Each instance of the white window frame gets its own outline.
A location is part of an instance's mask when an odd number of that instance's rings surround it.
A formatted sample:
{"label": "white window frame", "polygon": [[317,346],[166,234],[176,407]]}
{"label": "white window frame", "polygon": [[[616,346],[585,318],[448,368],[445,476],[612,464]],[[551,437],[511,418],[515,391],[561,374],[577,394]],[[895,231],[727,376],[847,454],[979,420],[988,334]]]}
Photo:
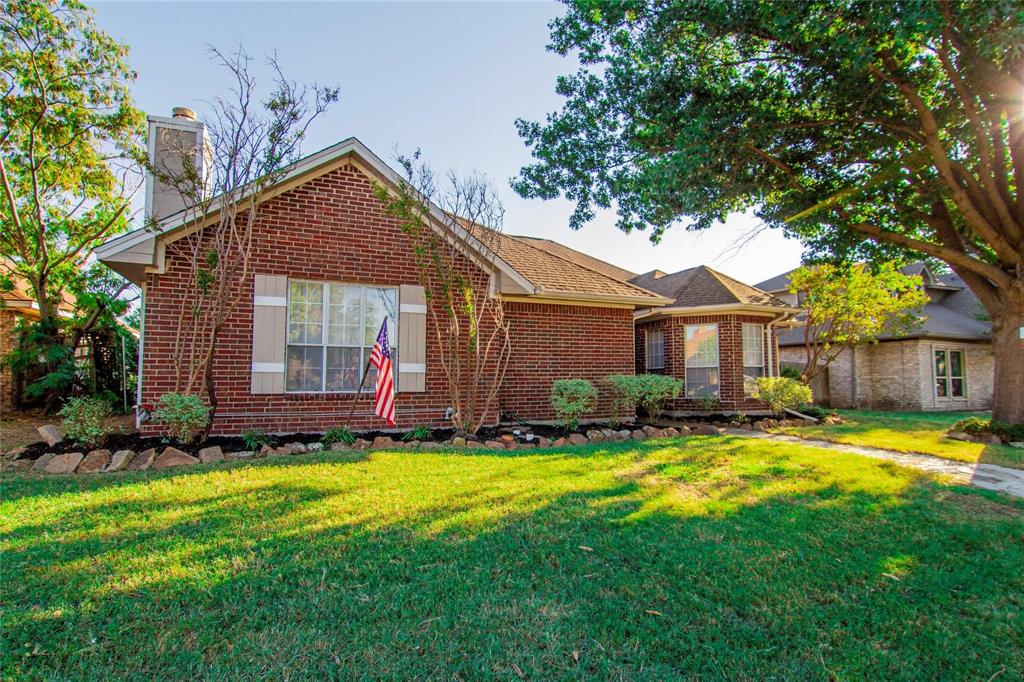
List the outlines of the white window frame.
{"label": "white window frame", "polygon": [[[966,401],[968,396],[967,379],[967,357],[966,350],[960,347],[938,346],[932,346],[931,363],[933,379],[932,385],[933,395],[937,401]],[[945,361],[946,373],[942,375],[938,374],[936,358],[939,352],[945,353]],[[961,374],[957,375],[952,374],[952,368],[953,364],[951,360],[953,353],[958,353],[961,359],[960,364]],[[953,381],[957,379],[961,381],[963,395],[953,396]],[[939,395],[938,384],[941,379],[944,383],[946,388],[946,396]]]}
{"label": "white window frame", "polygon": [[[686,398],[697,399],[708,397],[721,398],[721,372],[720,363],[721,359],[720,336],[720,331],[718,323],[702,323],[685,325],[684,338],[684,359],[685,369],[684,374],[685,382],[684,389]],[[715,332],[715,364],[695,364],[691,362],[689,350],[690,338],[690,328],[713,327]],[[703,392],[699,394],[690,394],[690,383],[689,369],[717,369],[718,380],[714,392]]]}
{"label": "white window frame", "polygon": [[[381,289],[394,291],[395,304],[394,318],[389,318],[388,332],[397,389],[398,371],[397,345],[399,337],[398,323],[401,304],[399,287],[395,286],[344,282],[330,282],[289,278],[287,288],[287,305],[285,315],[285,393],[296,394],[355,394],[358,390],[358,386],[350,389],[327,390],[328,350],[334,348],[352,348],[352,346],[329,343],[329,327],[330,287],[358,287],[360,291],[359,329],[361,334],[365,334],[366,312],[367,308],[366,293],[368,289]],[[293,343],[288,340],[288,329],[291,322],[292,296],[292,283],[311,284],[322,286],[321,304],[322,308],[321,329],[321,338],[319,343]],[[320,389],[294,389],[288,387],[288,352],[290,347],[309,347],[322,349]],[[367,365],[369,354],[373,344],[360,346],[360,362],[358,369],[360,379]],[[364,394],[368,385],[372,391],[371,371],[363,388]]]}
{"label": "white window frame", "polygon": [[[653,370],[665,370],[665,335],[663,329],[650,329],[645,331],[645,366],[648,371]],[[657,359],[659,355],[651,353],[652,345],[652,336],[656,336],[660,337],[660,360],[660,364],[653,364],[652,357]]]}
{"label": "white window frame", "polygon": [[[765,325],[756,323],[743,323],[741,330],[741,345],[743,368],[743,385],[745,397],[752,397],[756,386],[756,378],[766,376],[765,339]],[[758,356],[758,363],[748,363],[748,352],[756,352]],[[756,374],[748,374],[748,369],[756,369],[761,370]],[[748,341],[755,345],[751,348],[748,347]]]}

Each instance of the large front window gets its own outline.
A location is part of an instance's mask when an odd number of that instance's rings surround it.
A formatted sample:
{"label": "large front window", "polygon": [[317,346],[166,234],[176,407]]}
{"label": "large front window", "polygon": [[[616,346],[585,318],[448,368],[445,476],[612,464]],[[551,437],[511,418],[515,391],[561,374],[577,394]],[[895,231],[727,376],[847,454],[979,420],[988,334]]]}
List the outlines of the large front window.
{"label": "large front window", "polygon": [[685,360],[686,368],[685,393],[687,398],[718,397],[720,393],[719,376],[719,349],[717,324],[686,325],[685,344]]}
{"label": "large front window", "polygon": [[757,378],[765,376],[764,325],[745,323],[742,328],[743,372],[744,392],[747,397],[754,395]]}
{"label": "large front window", "polygon": [[935,373],[935,389],[937,398],[965,398],[965,381],[963,352],[959,350],[943,349],[935,349],[934,353]]}
{"label": "large front window", "polygon": [[[393,343],[398,339],[397,318],[398,305],[396,288],[297,281],[289,281],[288,295],[287,354],[286,390],[290,392],[345,392],[357,390],[378,332],[384,319],[388,319],[389,340]],[[364,386],[371,386],[374,378],[372,367]]]}

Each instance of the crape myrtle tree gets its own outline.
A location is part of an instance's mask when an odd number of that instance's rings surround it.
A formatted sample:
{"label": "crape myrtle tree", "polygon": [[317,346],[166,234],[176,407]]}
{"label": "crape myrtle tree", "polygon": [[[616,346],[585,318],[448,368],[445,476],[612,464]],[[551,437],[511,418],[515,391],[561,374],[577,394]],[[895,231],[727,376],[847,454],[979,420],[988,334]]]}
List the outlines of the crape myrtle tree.
{"label": "crape myrtle tree", "polygon": [[578,229],[600,208],[616,207],[623,230],[652,228],[655,242],[670,225],[684,220],[689,229],[706,229],[734,212],[747,211],[803,240],[812,259],[870,261],[906,257],[913,251],[947,263],[980,299],[991,319],[995,357],[994,418],[1024,424],[1024,340],[1018,336],[1024,313],[1024,4],[1018,1],[958,2],[862,2],[839,0],[774,3],[749,0],[570,2],[564,16],[552,22],[552,51],[579,55],[580,70],[558,80],[557,90],[567,101],[543,123],[518,120],[518,129],[536,159],[512,183],[523,196],[552,198],[562,194],[577,203],[571,224]]}
{"label": "crape myrtle tree", "polygon": [[185,220],[203,229],[189,231],[171,247],[186,271],[182,304],[175,319],[171,358],[175,373],[174,392],[186,395],[204,394],[210,408],[207,433],[219,403],[213,366],[223,329],[243,300],[243,283],[251,279],[253,248],[264,207],[275,184],[282,178],[287,166],[300,158],[302,142],[311,123],[339,99],[339,89],[333,86],[305,85],[286,78],[273,55],[266,60],[272,83],[261,99],[252,59],[241,45],[229,53],[210,47],[212,61],[224,70],[232,84],[223,95],[212,99],[206,120],[210,142],[208,170],[198,168],[192,154],[181,154],[181,167],[172,169],[143,157],[141,161],[156,178],[177,190],[186,205]]}

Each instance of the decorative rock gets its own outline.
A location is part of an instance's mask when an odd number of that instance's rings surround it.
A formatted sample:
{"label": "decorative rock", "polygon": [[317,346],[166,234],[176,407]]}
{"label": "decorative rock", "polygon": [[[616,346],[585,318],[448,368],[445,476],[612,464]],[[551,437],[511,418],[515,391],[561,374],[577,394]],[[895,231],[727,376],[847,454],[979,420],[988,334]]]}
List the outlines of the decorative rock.
{"label": "decorative rock", "polygon": [[954,431],[949,433],[947,437],[950,439],[959,441],[968,442],[972,442],[974,437],[964,432],[958,432]]}
{"label": "decorative rock", "polygon": [[451,445],[457,447],[464,447],[467,445],[467,441],[465,437],[460,436],[456,436],[451,439]]}
{"label": "decorative rock", "polygon": [[147,470],[151,467],[156,455],[155,449],[150,448],[136,455],[127,466],[125,470],[132,471],[142,471]]}
{"label": "decorative rock", "polygon": [[665,438],[665,433],[662,429],[649,425],[645,425],[642,429],[647,436],[651,438]]}
{"label": "decorative rock", "polygon": [[199,461],[203,463],[211,463],[224,460],[223,452],[220,446],[211,446],[199,450],[198,455]]}
{"label": "decorative rock", "polygon": [[492,449],[500,449],[502,450],[506,448],[506,443],[500,440],[489,440],[484,443],[485,447]]}
{"label": "decorative rock", "polygon": [[709,424],[698,424],[690,431],[694,435],[718,435],[719,432],[717,427]]}
{"label": "decorative rock", "polygon": [[561,437],[552,442],[552,447],[560,447],[568,444],[569,442],[567,438]]}
{"label": "decorative rock", "polygon": [[538,437],[536,443],[537,447],[542,448],[546,448],[551,447],[551,441],[544,437]]}
{"label": "decorative rock", "polygon": [[686,426],[681,426],[677,429],[679,436],[689,436],[692,432],[690,427]]}
{"label": "decorative rock", "polygon": [[98,449],[89,452],[79,465],[77,469],[77,473],[97,473],[103,470],[109,465],[111,458],[111,454],[109,450],[103,449]]}
{"label": "decorative rock", "polygon": [[742,425],[739,427],[743,430],[751,431],[755,428],[753,424],[752,424],[748,422],[740,424]]}
{"label": "decorative rock", "polygon": [[16,459],[25,451],[26,447],[16,447],[5,453],[4,457],[11,459]]}
{"label": "decorative rock", "polygon": [[314,443],[309,443],[305,445],[306,451],[309,452],[315,452],[322,451],[324,447],[321,442],[312,442]]}
{"label": "decorative rock", "polygon": [[245,450],[247,451],[239,451],[227,453],[226,457],[229,459],[235,459],[240,460],[251,459],[256,457],[257,453],[253,451]]}
{"label": "decorative rock", "polygon": [[581,445],[587,443],[588,441],[587,437],[581,434],[574,433],[568,436],[569,443],[576,445]]}
{"label": "decorative rock", "polygon": [[606,440],[606,438],[602,431],[595,429],[591,429],[586,432],[586,437],[588,441],[595,442],[601,442]]}
{"label": "decorative rock", "polygon": [[199,459],[173,447],[167,447],[160,455],[152,465],[153,469],[159,469],[171,467],[193,465],[199,463]]}
{"label": "decorative rock", "polygon": [[83,459],[83,454],[80,452],[73,452],[56,455],[46,464],[44,471],[50,474],[69,474],[74,472]]}
{"label": "decorative rock", "polygon": [[522,437],[526,440],[524,441],[530,442],[534,441],[537,437],[532,433],[527,433]]}
{"label": "decorative rock", "polygon": [[631,438],[636,441],[642,441],[646,439],[648,435],[641,430],[636,430],[631,433]]}
{"label": "decorative rock", "polygon": [[259,451],[260,456],[269,456],[275,453],[275,448],[270,445],[265,443],[262,446]]}
{"label": "decorative rock", "polygon": [[623,429],[616,432],[617,438],[619,440],[628,440],[631,436],[631,431],[627,429]]}
{"label": "decorative rock", "polygon": [[37,428],[37,431],[44,442],[46,442],[48,446],[52,447],[63,440],[63,437],[59,429],[53,425],[47,424]]}
{"label": "decorative rock", "polygon": [[987,443],[993,445],[1002,445],[1002,440],[999,436],[992,434],[987,437],[986,440]]}
{"label": "decorative rock", "polygon": [[679,436],[679,431],[674,428],[671,427],[664,429],[664,433],[665,437],[675,437]]}
{"label": "decorative rock", "polygon": [[537,449],[537,443],[518,443],[520,444],[515,444],[509,447],[509,449]]}
{"label": "decorative rock", "polygon": [[120,450],[115,452],[114,452],[109,463],[104,471],[107,472],[115,472],[123,470],[127,467],[135,456],[135,452],[131,450]]}
{"label": "decorative rock", "polygon": [[357,450],[366,450],[371,446],[370,442],[362,438],[357,438],[353,443],[351,447]]}
{"label": "decorative rock", "polygon": [[45,453],[35,460],[32,468],[38,471],[44,471],[46,467],[49,463],[56,455],[55,453]]}
{"label": "decorative rock", "polygon": [[1013,447],[1019,449],[1024,449],[1024,441],[1014,441],[1016,442],[1011,442],[1007,444],[1011,447]]}
{"label": "decorative rock", "polygon": [[292,442],[294,443],[289,443],[285,446],[290,449],[291,453],[303,453],[307,451],[306,445],[300,442]]}
{"label": "decorative rock", "polygon": [[511,434],[503,434],[499,436],[498,440],[507,445],[512,444],[516,442],[515,436]]}
{"label": "decorative rock", "polygon": [[0,470],[21,470],[30,468],[33,464],[33,461],[29,459],[17,459],[1,463],[0,465]]}
{"label": "decorative rock", "polygon": [[341,441],[337,441],[330,444],[328,449],[332,451],[343,451],[349,449],[350,447],[354,447],[355,444],[351,445],[345,443]]}
{"label": "decorative rock", "polygon": [[377,436],[373,441],[371,447],[373,449],[390,449],[398,447],[399,444],[397,443],[391,438],[387,436]]}
{"label": "decorative rock", "polygon": [[600,429],[606,440],[614,440],[616,436],[616,432],[609,428]]}
{"label": "decorative rock", "polygon": [[440,449],[444,444],[430,441],[420,443],[419,448],[423,451],[435,451]]}

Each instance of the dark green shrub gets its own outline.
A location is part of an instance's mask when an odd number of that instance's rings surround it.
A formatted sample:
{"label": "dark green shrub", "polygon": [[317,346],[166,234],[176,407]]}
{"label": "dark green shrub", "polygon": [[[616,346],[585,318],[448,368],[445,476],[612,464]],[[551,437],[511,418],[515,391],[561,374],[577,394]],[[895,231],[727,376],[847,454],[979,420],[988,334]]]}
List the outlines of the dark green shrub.
{"label": "dark green shrub", "polygon": [[321,438],[321,442],[328,448],[334,443],[340,442],[348,446],[352,445],[356,439],[355,435],[345,426],[335,426],[325,432]]}
{"label": "dark green shrub", "polygon": [[598,392],[591,382],[584,379],[562,379],[553,382],[550,397],[552,406],[560,421],[569,429],[576,429],[582,416],[593,410],[597,402]]}
{"label": "dark green shrub", "polygon": [[269,438],[265,432],[256,430],[245,432],[241,437],[245,445],[248,450],[257,451],[261,449],[264,445],[269,445]]}
{"label": "dark green shrub", "polygon": [[209,424],[210,408],[205,404],[200,396],[193,394],[188,395],[170,392],[161,396],[153,416],[155,421],[165,425],[170,436],[183,444],[189,443]]}
{"label": "dark green shrub", "polygon": [[610,375],[604,379],[611,387],[614,397],[615,413],[635,415],[638,406],[644,409],[648,416],[653,418],[658,416],[667,402],[678,397],[683,387],[683,381],[670,376],[659,374],[643,374],[639,375]]}
{"label": "dark green shrub", "polygon": [[976,417],[970,417],[959,421],[951,427],[950,432],[963,432],[978,437],[997,436],[1004,442],[1024,441],[1024,425],[1017,425]]}
{"label": "dark green shrub", "polygon": [[429,427],[421,425],[414,428],[403,435],[402,440],[407,442],[410,441],[422,441],[431,439],[433,434],[432,430]]}

